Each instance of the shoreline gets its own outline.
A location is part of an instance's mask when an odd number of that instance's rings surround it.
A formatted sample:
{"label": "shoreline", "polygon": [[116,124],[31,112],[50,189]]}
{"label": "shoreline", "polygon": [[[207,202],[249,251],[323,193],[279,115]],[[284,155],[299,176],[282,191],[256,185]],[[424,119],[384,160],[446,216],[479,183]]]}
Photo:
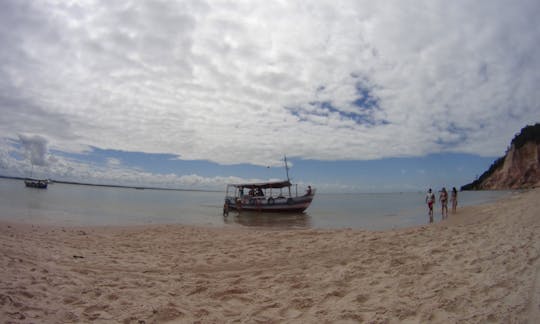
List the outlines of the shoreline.
{"label": "shoreline", "polygon": [[[33,190],[20,186],[13,187],[11,183],[2,181],[0,204],[5,207],[0,214],[0,220],[38,225],[79,226],[125,226],[159,224],[179,224],[195,226],[264,226],[280,228],[295,227],[323,229],[355,228],[373,230],[381,230],[407,227],[426,224],[427,209],[424,203],[425,194],[419,192],[398,194],[361,194],[332,196],[324,195],[318,198],[304,214],[288,215],[265,215],[261,217],[251,217],[245,214],[237,215],[233,212],[227,217],[222,217],[222,195],[213,193],[185,193],[130,191],[111,188],[106,190],[87,188],[80,186],[73,190],[63,185],[42,191]],[[509,192],[499,193],[482,192],[478,193],[464,193],[460,198],[460,206],[479,204],[493,201]]]}
{"label": "shoreline", "polygon": [[238,321],[275,323],[332,322],[446,323],[459,321],[468,323],[495,322],[532,322],[540,317],[540,220],[535,209],[540,190],[535,189],[505,197],[493,203],[460,208],[455,216],[450,213],[449,220],[432,224],[378,231],[355,229],[277,229],[172,225],[100,226],[78,226],[36,225],[0,221],[0,251],[3,282],[0,288],[0,318],[15,322],[73,322],[106,321],[130,323],[194,322],[209,323]]}

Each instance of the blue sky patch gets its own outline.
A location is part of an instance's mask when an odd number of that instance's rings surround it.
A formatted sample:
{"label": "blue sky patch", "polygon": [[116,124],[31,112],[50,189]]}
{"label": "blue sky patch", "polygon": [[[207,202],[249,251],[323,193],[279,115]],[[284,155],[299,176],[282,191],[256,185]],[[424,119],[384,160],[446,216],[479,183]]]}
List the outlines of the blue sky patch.
{"label": "blue sky patch", "polygon": [[375,109],[379,109],[379,99],[373,95],[371,90],[367,88],[362,86],[361,84],[357,84],[357,91],[360,97],[353,102],[354,105],[366,110]]}
{"label": "blue sky patch", "polygon": [[[363,79],[355,84],[358,97],[350,103],[355,111],[351,111],[351,107],[344,108],[336,105],[332,101],[326,100],[315,100],[308,103],[309,107],[286,107],[285,109],[298,118],[302,122],[310,121],[310,116],[324,117],[337,116],[343,120],[350,120],[359,125],[365,125],[369,126],[390,124],[387,120],[376,120],[374,116],[374,112],[379,109],[379,98],[373,94],[372,87],[366,86],[369,82]],[[321,85],[316,88],[316,94],[326,90],[326,86]],[[353,79],[362,79],[357,74],[350,74]]]}

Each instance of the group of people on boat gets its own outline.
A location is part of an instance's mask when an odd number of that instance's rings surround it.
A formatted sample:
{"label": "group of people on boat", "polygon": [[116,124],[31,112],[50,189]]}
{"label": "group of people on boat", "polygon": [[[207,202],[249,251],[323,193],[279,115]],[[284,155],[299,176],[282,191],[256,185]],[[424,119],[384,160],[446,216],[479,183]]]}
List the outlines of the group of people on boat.
{"label": "group of people on boat", "polygon": [[[441,205],[441,219],[443,220],[448,219],[448,199],[449,201],[448,192],[444,186],[440,192],[439,190],[439,201]],[[429,223],[433,223],[433,210],[436,200],[435,195],[430,187],[426,196],[425,201],[428,206]],[[452,204],[452,213],[456,213],[457,210],[458,196],[457,190],[454,186],[451,192],[450,200]]]}
{"label": "group of people on boat", "polygon": [[[254,188],[251,188],[248,193],[249,196],[252,197],[261,197],[265,196],[264,192],[263,192],[262,188],[258,187]],[[240,190],[240,197],[243,197],[244,195],[244,188],[242,187],[238,190]]]}

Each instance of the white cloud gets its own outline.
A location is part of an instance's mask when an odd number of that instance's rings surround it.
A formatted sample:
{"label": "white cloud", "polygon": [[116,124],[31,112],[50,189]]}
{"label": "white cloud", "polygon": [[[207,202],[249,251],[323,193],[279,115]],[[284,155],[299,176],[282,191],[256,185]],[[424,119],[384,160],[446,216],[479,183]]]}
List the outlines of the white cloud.
{"label": "white cloud", "polygon": [[36,135],[31,135],[19,134],[19,139],[22,146],[24,150],[25,155],[29,160],[32,165],[43,166],[47,166],[48,140],[42,136]]}
{"label": "white cloud", "polygon": [[120,166],[122,163],[120,159],[114,158],[108,158],[107,160],[107,164],[109,167],[113,167]]}
{"label": "white cloud", "polygon": [[[14,140],[21,133],[43,134],[53,149],[78,153],[92,147],[127,151],[176,154],[183,159],[203,159],[224,163],[279,164],[282,154],[311,159],[370,159],[404,156],[418,156],[436,152],[463,152],[490,156],[502,154],[512,136],[522,127],[538,120],[540,49],[537,18],[540,11],[537,1],[336,1],[239,2],[219,1],[146,1],[130,2],[86,1],[73,3],[20,1],[5,1],[0,18],[0,136]],[[367,93],[377,104],[364,110],[353,104]]]}
{"label": "white cloud", "polygon": [[15,158],[25,151],[17,149],[12,143],[1,141],[0,146],[0,174],[7,176],[28,177],[32,171],[35,178],[50,178],[61,181],[71,181],[96,184],[153,187],[179,189],[224,190],[226,183],[256,182],[265,181],[260,179],[250,179],[228,176],[205,177],[194,174],[187,175],[163,174],[148,172],[139,169],[122,166],[120,160],[112,158],[107,159],[106,163],[102,165],[80,161],[70,158],[48,155],[46,164],[31,166],[29,159]]}

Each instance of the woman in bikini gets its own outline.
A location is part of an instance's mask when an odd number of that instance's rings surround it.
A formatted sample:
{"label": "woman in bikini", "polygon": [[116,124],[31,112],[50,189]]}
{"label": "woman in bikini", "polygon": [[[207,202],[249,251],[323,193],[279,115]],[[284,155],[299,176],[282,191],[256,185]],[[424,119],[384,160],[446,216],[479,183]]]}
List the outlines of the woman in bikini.
{"label": "woman in bikini", "polygon": [[448,194],[445,188],[443,187],[441,192],[440,194],[439,201],[441,202],[442,208],[441,213],[442,211],[442,220],[444,220],[448,218],[448,209],[447,205],[448,199]]}
{"label": "woman in bikini", "polygon": [[451,193],[452,211],[453,214],[456,213],[457,207],[457,191],[455,187],[454,186]]}

